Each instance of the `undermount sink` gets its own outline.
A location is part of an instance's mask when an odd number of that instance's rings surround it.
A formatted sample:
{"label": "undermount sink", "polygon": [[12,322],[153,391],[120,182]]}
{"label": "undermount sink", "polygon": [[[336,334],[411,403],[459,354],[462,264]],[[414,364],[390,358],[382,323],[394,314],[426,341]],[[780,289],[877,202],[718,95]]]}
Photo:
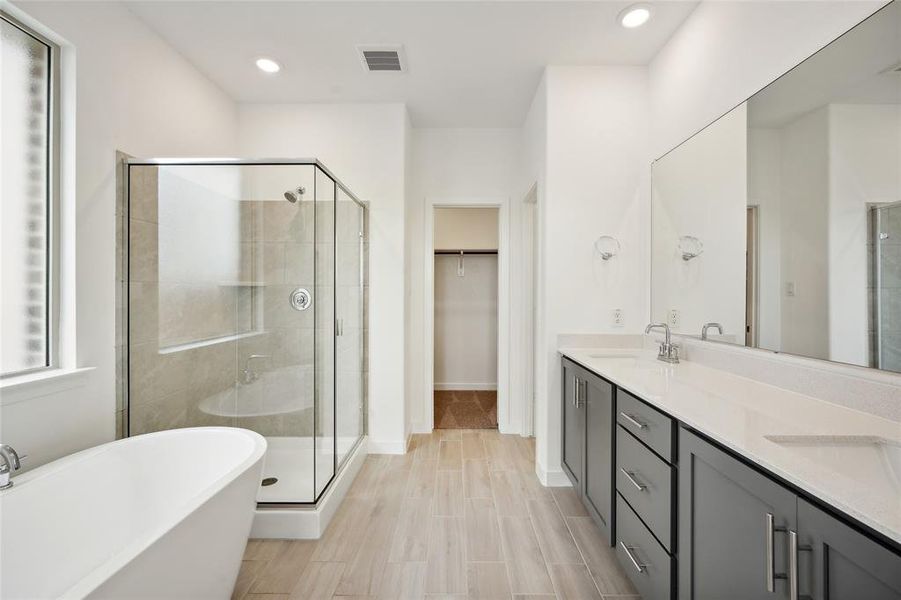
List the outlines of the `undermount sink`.
{"label": "undermount sink", "polygon": [[799,455],[820,464],[851,479],[874,485],[884,486],[901,493],[901,443],[876,436],[832,435],[773,435],[764,437],[769,440],[790,449]]}
{"label": "undermount sink", "polygon": [[589,354],[588,357],[596,359],[638,359],[638,355],[635,353],[626,353],[622,354],[608,353],[597,353],[593,354]]}

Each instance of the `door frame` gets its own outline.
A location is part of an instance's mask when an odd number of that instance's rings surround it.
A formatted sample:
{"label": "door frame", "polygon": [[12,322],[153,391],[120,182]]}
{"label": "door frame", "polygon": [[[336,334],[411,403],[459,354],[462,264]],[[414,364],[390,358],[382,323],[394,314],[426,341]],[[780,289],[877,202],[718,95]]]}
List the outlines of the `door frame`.
{"label": "door frame", "polygon": [[748,205],[746,209],[746,230],[747,234],[746,245],[746,308],[744,340],[746,346],[756,348],[759,344],[759,226],[760,220],[759,205]]}
{"label": "door frame", "polygon": [[537,359],[536,353],[538,292],[537,287],[538,265],[538,199],[536,182],[531,188],[522,201],[521,235],[522,269],[521,295],[523,304],[523,349],[521,374],[522,378],[523,406],[521,435],[530,437],[534,435]]}
{"label": "door frame", "polygon": [[434,224],[435,208],[498,208],[498,324],[497,357],[498,361],[497,396],[498,429],[502,433],[511,433],[510,360],[510,254],[508,197],[450,197],[446,198],[426,198],[424,221],[424,278],[423,351],[424,371],[422,397],[425,419],[430,431],[434,429]]}

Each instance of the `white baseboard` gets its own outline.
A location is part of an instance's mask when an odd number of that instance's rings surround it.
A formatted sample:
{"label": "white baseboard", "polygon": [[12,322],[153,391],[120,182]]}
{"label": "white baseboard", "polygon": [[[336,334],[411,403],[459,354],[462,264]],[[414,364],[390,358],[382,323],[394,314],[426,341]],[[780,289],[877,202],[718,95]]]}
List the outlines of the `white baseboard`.
{"label": "white baseboard", "polygon": [[368,441],[368,450],[369,454],[394,454],[401,455],[406,453],[407,445],[406,440],[402,439],[398,440],[375,440],[371,438]]}
{"label": "white baseboard", "polygon": [[552,470],[548,470],[536,461],[536,474],[544,487],[573,487],[569,479],[562,469]]}
{"label": "white baseboard", "polygon": [[434,383],[433,386],[435,391],[497,391],[497,383]]}
{"label": "white baseboard", "polygon": [[362,466],[367,455],[367,441],[365,437],[351,455],[323,497],[314,508],[257,508],[254,517],[250,537],[269,539],[319,539],[326,530],[332,518],[340,506],[347,492]]}

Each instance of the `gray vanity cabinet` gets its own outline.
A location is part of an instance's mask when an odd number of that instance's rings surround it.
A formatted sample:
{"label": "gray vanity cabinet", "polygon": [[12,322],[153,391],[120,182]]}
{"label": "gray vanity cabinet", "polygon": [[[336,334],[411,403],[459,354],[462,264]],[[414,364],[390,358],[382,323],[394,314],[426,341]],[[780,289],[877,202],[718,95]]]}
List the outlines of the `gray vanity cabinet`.
{"label": "gray vanity cabinet", "polygon": [[806,496],[696,433],[682,423],[566,358],[562,360],[563,380],[562,440],[563,468],[592,517],[607,536],[621,565],[645,600],[671,599],[674,594],[681,600],[901,600],[901,554],[898,547],[809,502]]}
{"label": "gray vanity cabinet", "polygon": [[796,496],[792,492],[685,429],[680,429],[679,437],[678,554],[678,587],[680,600],[723,600],[789,599],[787,547],[788,530],[797,530]]}
{"label": "gray vanity cabinet", "polygon": [[857,531],[803,499],[798,499],[799,595],[817,600],[901,600],[901,556],[895,553]]}
{"label": "gray vanity cabinet", "polygon": [[613,385],[566,358],[562,360],[562,465],[564,470],[589,512],[608,539],[612,541],[613,459]]}
{"label": "gray vanity cabinet", "polygon": [[584,477],[584,503],[595,520],[605,532],[608,540],[612,540],[613,468],[613,385],[598,377],[586,372],[583,387],[583,402],[586,424],[586,447]]}
{"label": "gray vanity cabinet", "polygon": [[562,398],[563,402],[562,413],[562,468],[569,478],[574,488],[581,492],[583,472],[585,425],[584,412],[580,407],[581,391],[581,381],[579,377],[582,370],[570,360],[562,359]]}

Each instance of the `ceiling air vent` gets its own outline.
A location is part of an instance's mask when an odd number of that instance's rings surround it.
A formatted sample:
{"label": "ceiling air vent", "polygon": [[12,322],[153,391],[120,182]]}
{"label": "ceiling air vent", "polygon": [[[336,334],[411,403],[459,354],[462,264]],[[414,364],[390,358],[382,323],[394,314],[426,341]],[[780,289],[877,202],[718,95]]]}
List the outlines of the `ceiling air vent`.
{"label": "ceiling air vent", "polygon": [[371,72],[401,72],[406,71],[406,59],[401,45],[362,45],[357,47],[364,69]]}

